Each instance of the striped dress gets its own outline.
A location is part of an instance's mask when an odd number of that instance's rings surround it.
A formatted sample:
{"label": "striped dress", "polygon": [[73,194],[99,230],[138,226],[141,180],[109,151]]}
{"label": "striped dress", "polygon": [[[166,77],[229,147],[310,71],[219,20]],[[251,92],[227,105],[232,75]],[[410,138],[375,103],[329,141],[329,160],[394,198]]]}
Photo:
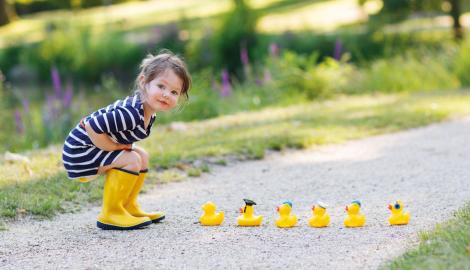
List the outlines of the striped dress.
{"label": "striped dress", "polygon": [[[144,113],[143,104],[137,94],[127,97],[123,100],[119,100],[87,116],[83,120],[84,123],[90,123],[90,127],[96,132],[100,134],[105,133],[110,136],[112,140],[121,144],[131,144],[146,138],[150,135],[151,128],[155,119],[155,113],[151,118],[147,128],[144,125]],[[70,179],[74,179],[86,177],[91,177],[96,175],[100,166],[107,166],[114,162],[125,150],[109,151],[102,150],[94,145],[88,135],[84,127],[80,123],[71,130],[66,139],[63,147],[62,160],[65,168]]]}

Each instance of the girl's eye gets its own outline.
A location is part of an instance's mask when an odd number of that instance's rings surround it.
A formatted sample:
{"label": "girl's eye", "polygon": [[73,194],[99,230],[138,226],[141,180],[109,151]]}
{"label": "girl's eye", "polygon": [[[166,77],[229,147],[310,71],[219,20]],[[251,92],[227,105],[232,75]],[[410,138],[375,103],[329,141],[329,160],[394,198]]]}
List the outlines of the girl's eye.
{"label": "girl's eye", "polygon": [[160,89],[164,89],[166,87],[164,85],[160,84],[157,85]]}
{"label": "girl's eye", "polygon": [[174,90],[171,92],[173,95],[178,95],[178,92]]}

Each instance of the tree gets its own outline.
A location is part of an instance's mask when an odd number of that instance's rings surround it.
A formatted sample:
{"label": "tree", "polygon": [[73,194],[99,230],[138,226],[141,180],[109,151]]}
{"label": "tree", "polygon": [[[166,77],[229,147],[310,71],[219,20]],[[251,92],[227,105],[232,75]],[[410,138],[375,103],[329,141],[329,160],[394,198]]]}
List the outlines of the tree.
{"label": "tree", "polygon": [[[379,13],[373,21],[374,23],[379,25],[379,27],[384,24],[397,22],[405,19],[413,12],[428,12],[437,13],[448,12],[453,20],[453,26],[454,36],[457,41],[463,39],[463,28],[460,22],[461,10],[461,0],[383,0],[383,7]],[[368,0],[358,0],[362,5]],[[443,7],[450,5],[450,9],[444,9]]]}
{"label": "tree", "polygon": [[241,58],[241,51],[246,50],[248,54],[252,54],[257,41],[256,36],[256,32],[257,14],[246,4],[245,0],[232,0],[234,4],[234,9],[223,18],[222,26],[213,37],[213,45],[216,58],[216,64],[218,68],[226,68],[231,74],[235,74],[240,79],[244,79],[241,70],[243,64]]}
{"label": "tree", "polygon": [[13,8],[10,4],[8,0],[0,0],[0,26],[5,25],[9,23],[15,18],[16,18],[16,14]]}
{"label": "tree", "polygon": [[453,22],[454,38],[457,40],[462,40],[463,38],[463,28],[460,22],[461,11],[460,0],[450,0],[451,7],[450,14],[453,18]]}

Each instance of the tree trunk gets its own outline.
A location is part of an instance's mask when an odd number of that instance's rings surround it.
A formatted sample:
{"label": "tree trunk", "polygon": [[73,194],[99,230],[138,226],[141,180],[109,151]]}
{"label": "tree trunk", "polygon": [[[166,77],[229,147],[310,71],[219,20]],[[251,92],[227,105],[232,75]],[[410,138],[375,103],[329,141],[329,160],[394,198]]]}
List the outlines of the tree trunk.
{"label": "tree trunk", "polygon": [[0,0],[0,26],[5,25],[12,21],[16,16],[16,14],[13,8],[8,2],[8,0]]}
{"label": "tree trunk", "polygon": [[453,23],[454,37],[457,40],[462,40],[463,38],[463,28],[460,22],[461,8],[460,4],[460,0],[451,0],[451,10],[450,12],[453,19]]}
{"label": "tree trunk", "polygon": [[8,0],[0,0],[0,26],[5,25],[9,23],[15,18],[16,18],[16,14],[14,10],[9,3]]}

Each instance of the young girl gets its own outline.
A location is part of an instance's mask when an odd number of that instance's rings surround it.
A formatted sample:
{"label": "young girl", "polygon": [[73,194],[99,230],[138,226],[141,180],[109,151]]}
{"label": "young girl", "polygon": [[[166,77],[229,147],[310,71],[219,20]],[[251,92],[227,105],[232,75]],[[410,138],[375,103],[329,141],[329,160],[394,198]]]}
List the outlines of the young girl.
{"label": "young girl", "polygon": [[133,144],[148,137],[155,119],[156,113],[169,110],[176,106],[181,96],[188,97],[188,93],[191,83],[191,79],[184,62],[178,57],[170,52],[162,52],[156,56],[150,55],[143,60],[140,67],[140,73],[136,80],[136,91],[134,95],[115,102],[83,118],[80,122],[69,134],[65,141],[63,151],[63,163],[69,178],[86,182],[101,174],[106,174],[104,186],[102,211],[98,217],[97,226],[102,229],[126,230],[140,228],[164,219],[164,213],[160,212],[147,213],[142,210],[137,201],[137,197],[143,185],[148,168],[148,155],[145,150]]}

